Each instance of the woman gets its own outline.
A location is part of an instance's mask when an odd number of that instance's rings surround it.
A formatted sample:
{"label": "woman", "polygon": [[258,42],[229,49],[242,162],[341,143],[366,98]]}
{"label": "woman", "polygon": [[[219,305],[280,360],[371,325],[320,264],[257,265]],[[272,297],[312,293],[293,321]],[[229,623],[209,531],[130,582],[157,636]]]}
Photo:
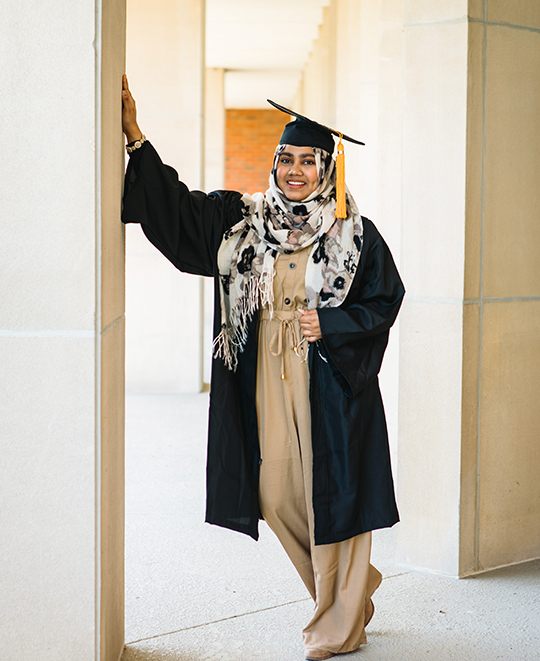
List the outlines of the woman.
{"label": "woman", "polygon": [[123,123],[131,159],[126,174],[123,221],[140,223],[148,239],[181,271],[215,278],[214,358],[212,368],[209,421],[206,521],[258,537],[258,519],[264,518],[280,540],[314,600],[315,613],[303,632],[306,659],[321,660],[357,649],[366,640],[365,627],[374,612],[371,597],[383,577],[369,562],[372,530],[393,525],[397,519],[384,413],[377,377],[391,328],[405,292],[388,248],[370,220],[361,217],[348,190],[345,218],[336,218],[336,180],[333,136],[328,129],[306,119],[288,123],[275,153],[268,192],[251,195],[230,191],[190,192],[173,169],[163,164],[137,125],[135,104],[124,76]]}

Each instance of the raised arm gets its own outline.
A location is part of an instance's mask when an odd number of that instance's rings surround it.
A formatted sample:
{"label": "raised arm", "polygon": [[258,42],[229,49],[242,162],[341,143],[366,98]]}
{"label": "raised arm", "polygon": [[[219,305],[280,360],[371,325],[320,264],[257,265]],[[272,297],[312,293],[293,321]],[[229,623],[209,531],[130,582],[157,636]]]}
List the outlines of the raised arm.
{"label": "raised arm", "polygon": [[[179,179],[176,171],[163,163],[153,146],[147,141],[131,153],[125,180],[122,219],[124,223],[140,223],[145,235],[156,248],[180,270],[193,274],[211,276],[216,274],[216,257],[224,232],[241,219],[241,194],[233,191],[220,191],[207,195],[200,191],[191,191]],[[122,96],[123,106],[123,130],[129,143],[142,139],[142,133],[137,122],[136,105],[128,86],[127,76],[123,76]]]}

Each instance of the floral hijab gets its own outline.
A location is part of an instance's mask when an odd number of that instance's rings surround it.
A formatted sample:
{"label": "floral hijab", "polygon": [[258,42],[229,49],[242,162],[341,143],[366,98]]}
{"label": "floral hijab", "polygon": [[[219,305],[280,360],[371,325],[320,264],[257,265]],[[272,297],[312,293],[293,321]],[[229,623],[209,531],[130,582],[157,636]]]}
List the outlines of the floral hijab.
{"label": "floral hijab", "polygon": [[222,358],[230,370],[236,370],[238,351],[243,351],[247,338],[247,324],[257,309],[267,306],[272,312],[274,263],[279,253],[290,254],[311,246],[305,277],[305,284],[308,309],[339,306],[346,298],[359,261],[363,240],[363,223],[354,200],[347,188],[347,219],[335,219],[335,162],[329,153],[319,148],[312,147],[320,180],[317,189],[303,201],[290,201],[276,184],[276,170],[280,155],[287,145],[280,144],[276,149],[269,181],[270,186],[266,193],[246,194],[242,197],[242,219],[225,233],[218,254],[221,313],[221,330],[214,342],[214,356]]}

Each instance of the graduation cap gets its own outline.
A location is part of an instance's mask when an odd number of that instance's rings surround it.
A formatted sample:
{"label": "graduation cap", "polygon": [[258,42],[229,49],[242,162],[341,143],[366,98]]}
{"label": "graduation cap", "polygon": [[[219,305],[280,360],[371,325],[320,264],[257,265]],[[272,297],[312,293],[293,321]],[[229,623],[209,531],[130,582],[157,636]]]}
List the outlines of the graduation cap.
{"label": "graduation cap", "polygon": [[333,155],[335,145],[333,136],[339,137],[336,160],[336,218],[347,218],[345,187],[345,171],[343,139],[356,144],[364,145],[364,143],[312,120],[296,112],[286,108],[267,98],[268,103],[277,109],[296,118],[285,126],[279,144],[288,144],[296,146],[303,146],[318,147]]}

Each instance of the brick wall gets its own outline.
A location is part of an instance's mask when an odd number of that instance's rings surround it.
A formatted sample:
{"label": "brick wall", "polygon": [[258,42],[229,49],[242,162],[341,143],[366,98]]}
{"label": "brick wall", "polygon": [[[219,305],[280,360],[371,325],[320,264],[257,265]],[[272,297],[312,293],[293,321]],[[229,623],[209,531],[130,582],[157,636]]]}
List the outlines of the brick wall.
{"label": "brick wall", "polygon": [[285,125],[291,119],[286,115],[275,109],[227,109],[226,114],[225,180],[225,189],[251,193],[260,191],[265,192],[268,188],[268,182],[274,151]]}

